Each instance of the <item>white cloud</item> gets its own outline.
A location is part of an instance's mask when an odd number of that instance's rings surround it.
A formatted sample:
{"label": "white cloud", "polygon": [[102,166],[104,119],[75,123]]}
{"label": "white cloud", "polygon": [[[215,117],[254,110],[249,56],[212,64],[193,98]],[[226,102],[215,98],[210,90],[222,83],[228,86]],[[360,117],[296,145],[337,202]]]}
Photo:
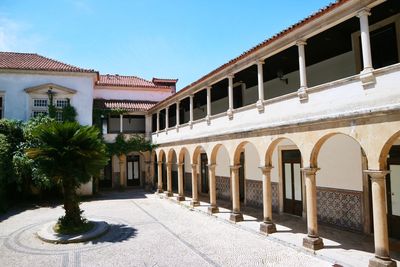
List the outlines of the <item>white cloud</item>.
{"label": "white cloud", "polygon": [[28,52],[32,52],[38,48],[42,40],[38,35],[30,33],[29,31],[31,27],[28,24],[10,19],[0,14],[0,51],[5,51]]}

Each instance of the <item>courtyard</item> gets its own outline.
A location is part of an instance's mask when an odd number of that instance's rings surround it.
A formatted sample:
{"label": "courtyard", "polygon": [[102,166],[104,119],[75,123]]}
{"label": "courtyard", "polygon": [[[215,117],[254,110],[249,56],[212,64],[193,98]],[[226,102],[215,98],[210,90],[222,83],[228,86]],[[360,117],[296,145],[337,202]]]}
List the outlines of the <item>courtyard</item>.
{"label": "courtyard", "polygon": [[40,241],[35,235],[41,225],[58,217],[64,212],[61,206],[57,205],[44,207],[34,206],[15,209],[0,217],[0,252],[1,266],[332,266],[333,264],[306,251],[274,241],[263,235],[258,234],[219,219],[213,216],[208,216],[161,198],[156,195],[139,191],[103,193],[101,197],[88,200],[82,203],[82,207],[85,211],[84,215],[89,218],[107,221],[111,227],[105,235],[95,240],[84,243],[63,245],[59,244],[51,244]]}

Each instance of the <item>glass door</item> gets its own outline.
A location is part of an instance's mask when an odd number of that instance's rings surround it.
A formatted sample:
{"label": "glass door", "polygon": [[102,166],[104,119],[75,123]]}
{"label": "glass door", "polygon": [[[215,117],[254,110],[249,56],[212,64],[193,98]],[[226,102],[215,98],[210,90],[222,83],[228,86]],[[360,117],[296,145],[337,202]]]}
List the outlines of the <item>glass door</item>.
{"label": "glass door", "polygon": [[283,150],[282,153],[282,168],[284,191],[284,212],[299,216],[302,216],[302,186],[301,163],[301,155],[299,150]]}

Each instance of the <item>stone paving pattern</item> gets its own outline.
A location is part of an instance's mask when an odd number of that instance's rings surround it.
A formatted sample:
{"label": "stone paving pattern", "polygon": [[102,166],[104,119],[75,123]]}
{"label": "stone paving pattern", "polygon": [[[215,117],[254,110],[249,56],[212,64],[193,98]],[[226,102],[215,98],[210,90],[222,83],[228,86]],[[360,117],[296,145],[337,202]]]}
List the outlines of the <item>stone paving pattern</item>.
{"label": "stone paving pattern", "polygon": [[7,266],[164,266],[332,266],[332,264],[298,250],[270,240],[265,236],[241,229],[231,224],[186,208],[169,201],[164,200],[154,195],[136,191],[106,193],[103,198],[86,202],[82,204],[86,217],[106,220],[110,223],[111,229],[107,234],[96,240],[79,244],[51,244],[40,241],[34,234],[45,223],[63,214],[63,210],[60,206],[54,207],[40,207],[24,210],[17,210],[0,218],[0,266]]}

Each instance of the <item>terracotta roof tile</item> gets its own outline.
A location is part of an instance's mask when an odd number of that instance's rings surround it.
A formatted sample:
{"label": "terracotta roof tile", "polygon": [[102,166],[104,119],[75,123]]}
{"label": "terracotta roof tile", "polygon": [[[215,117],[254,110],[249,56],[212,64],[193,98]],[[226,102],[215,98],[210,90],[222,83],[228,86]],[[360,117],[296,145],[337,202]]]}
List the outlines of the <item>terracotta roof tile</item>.
{"label": "terracotta roof tile", "polygon": [[108,74],[106,75],[100,75],[99,81],[96,82],[96,85],[101,86],[112,86],[133,87],[158,88],[166,88],[170,89],[170,87],[168,86],[160,85],[156,85],[153,81],[149,81],[139,77],[135,76],[131,76],[117,75],[119,74],[112,75]]}
{"label": "terracotta roof tile", "polygon": [[172,98],[176,95],[181,94],[210,77],[216,74],[246,57],[269,45],[275,41],[281,38],[291,32],[316,19],[331,11],[345,3],[352,0],[336,0],[335,2],[331,3],[324,7],[319,9],[318,11],[301,20],[278,33],[267,39],[255,46],[244,52],[240,55],[217,68],[190,84],[183,88],[176,94],[170,96],[165,99],[157,104],[157,106],[167,101]]}
{"label": "terracotta roof tile", "polygon": [[120,109],[130,111],[146,111],[153,107],[157,102],[150,101],[128,100],[112,100],[98,99],[94,99],[93,106],[94,108],[103,109]]}
{"label": "terracotta roof tile", "polygon": [[0,52],[0,69],[28,70],[50,71],[65,72],[75,72],[94,73],[98,73],[91,69],[85,69],[63,63],[59,61],[42,56],[37,54],[29,53],[3,52]]}

